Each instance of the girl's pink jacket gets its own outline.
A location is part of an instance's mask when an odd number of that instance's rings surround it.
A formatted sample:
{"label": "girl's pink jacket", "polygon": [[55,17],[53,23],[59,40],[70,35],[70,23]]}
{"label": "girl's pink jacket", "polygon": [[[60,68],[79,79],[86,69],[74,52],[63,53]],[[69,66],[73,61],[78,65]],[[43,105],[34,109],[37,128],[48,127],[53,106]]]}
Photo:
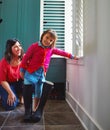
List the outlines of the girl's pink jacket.
{"label": "girl's pink jacket", "polygon": [[44,68],[44,72],[47,72],[47,70],[49,66],[50,60],[52,55],[54,54],[70,58],[72,57],[72,54],[69,53],[59,49],[55,48],[48,48],[50,47],[46,48],[42,47],[38,41],[37,43],[33,43],[28,49],[25,55],[22,60],[21,67],[22,68],[26,70],[31,73],[38,70],[41,66],[42,67]]}

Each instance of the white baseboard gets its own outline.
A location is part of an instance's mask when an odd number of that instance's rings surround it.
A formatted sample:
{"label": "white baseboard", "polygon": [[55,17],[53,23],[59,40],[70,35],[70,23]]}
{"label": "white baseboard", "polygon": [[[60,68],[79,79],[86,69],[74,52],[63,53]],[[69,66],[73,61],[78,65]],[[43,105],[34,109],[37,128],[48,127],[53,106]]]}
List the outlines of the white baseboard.
{"label": "white baseboard", "polygon": [[92,118],[84,109],[70,94],[70,92],[69,94],[66,90],[66,100],[69,105],[76,115],[85,129],[88,130],[103,130]]}

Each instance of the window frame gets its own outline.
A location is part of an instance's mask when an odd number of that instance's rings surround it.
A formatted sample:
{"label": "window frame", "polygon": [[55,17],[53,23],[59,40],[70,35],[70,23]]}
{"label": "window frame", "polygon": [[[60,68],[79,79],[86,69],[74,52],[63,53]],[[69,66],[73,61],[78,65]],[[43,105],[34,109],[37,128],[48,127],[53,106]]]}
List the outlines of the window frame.
{"label": "window frame", "polygon": [[[84,56],[84,48],[83,50],[84,42],[83,43],[84,39],[83,37],[85,36],[83,35],[84,33],[83,21],[84,17],[83,15],[81,19],[82,21],[82,41],[79,38],[77,41],[77,36],[80,37],[77,35],[76,28],[78,25],[76,25],[76,23],[78,19],[76,19],[80,16],[80,12],[79,15],[77,11],[79,10],[80,4],[81,1],[83,2],[82,5],[80,6],[84,6],[83,3],[84,5],[84,0],[69,0],[67,1],[65,0],[65,40],[64,38],[65,42],[64,45],[65,51],[72,53],[72,54],[77,56],[82,57]],[[41,5],[40,9],[41,9],[40,13],[41,11],[40,16],[40,35],[42,34],[43,30],[43,7],[44,3],[42,2],[45,0],[41,0]],[[78,40],[82,42],[82,43],[81,42],[79,48],[76,42],[78,41]],[[68,23],[68,20],[70,16],[68,15],[68,11],[70,11],[71,19],[70,19]],[[84,11],[82,7],[82,16],[84,12]],[[71,3],[71,8],[70,6]],[[71,32],[70,30],[71,28]],[[55,57],[57,57],[56,55]],[[80,23],[79,24],[80,26]],[[80,27],[79,28],[80,30]]]}

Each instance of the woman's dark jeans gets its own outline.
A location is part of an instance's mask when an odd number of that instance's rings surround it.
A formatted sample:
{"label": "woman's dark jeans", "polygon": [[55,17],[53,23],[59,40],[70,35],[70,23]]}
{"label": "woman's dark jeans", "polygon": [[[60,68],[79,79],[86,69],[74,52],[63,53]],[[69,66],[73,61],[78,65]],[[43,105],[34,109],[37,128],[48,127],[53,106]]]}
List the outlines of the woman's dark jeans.
{"label": "woman's dark jeans", "polygon": [[0,85],[0,93],[2,100],[2,105],[4,109],[5,107],[5,110],[9,111],[7,110],[12,110],[16,108],[19,102],[18,96],[19,94],[22,95],[23,83],[22,79],[21,81],[20,79],[19,81],[11,83],[9,83],[10,85],[11,90],[12,90],[16,97],[16,99],[12,106],[10,106],[7,104],[8,94],[6,90]]}

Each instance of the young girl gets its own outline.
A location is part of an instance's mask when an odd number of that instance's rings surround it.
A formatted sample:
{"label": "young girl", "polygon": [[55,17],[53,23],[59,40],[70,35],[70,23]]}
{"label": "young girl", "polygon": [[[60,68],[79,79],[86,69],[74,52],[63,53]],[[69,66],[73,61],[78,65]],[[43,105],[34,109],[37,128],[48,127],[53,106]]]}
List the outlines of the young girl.
{"label": "young girl", "polygon": [[[32,114],[32,95],[34,92],[35,100],[35,113],[36,115],[37,107],[38,105],[42,94],[43,84],[45,81],[46,72],[47,72],[49,65],[51,57],[54,54],[66,57],[73,59],[76,58],[71,54],[62,50],[55,48],[55,45],[57,38],[56,32],[52,30],[45,30],[41,36],[41,40],[38,42],[32,44],[28,49],[22,61],[21,69],[21,76],[24,77],[24,100],[25,112],[24,121],[28,121],[31,120]],[[33,122],[37,122],[37,119],[36,121],[34,120]]]}

